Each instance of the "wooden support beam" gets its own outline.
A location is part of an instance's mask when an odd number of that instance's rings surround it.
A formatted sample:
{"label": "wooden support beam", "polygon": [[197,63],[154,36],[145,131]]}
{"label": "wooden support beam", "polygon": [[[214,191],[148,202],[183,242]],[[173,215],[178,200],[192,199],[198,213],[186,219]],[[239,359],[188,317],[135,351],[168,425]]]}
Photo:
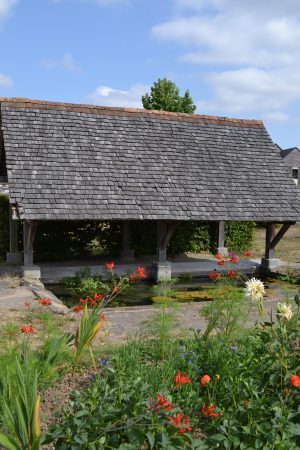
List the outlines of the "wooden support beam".
{"label": "wooden support beam", "polygon": [[271,243],[271,247],[274,248],[279,242],[291,226],[291,225],[295,224],[295,222],[293,223],[284,223],[281,227],[277,233],[274,237]]}
{"label": "wooden support beam", "polygon": [[162,263],[167,261],[167,247],[174,232],[176,228],[178,222],[158,221],[157,239],[158,257],[158,261]]}
{"label": "wooden support beam", "polygon": [[10,253],[17,253],[18,251],[18,222],[12,218],[13,216],[13,210],[11,204],[9,207],[9,227],[10,231],[9,235],[10,239]]}
{"label": "wooden support beam", "polygon": [[130,222],[128,221],[124,221],[122,222],[123,234],[123,247],[121,253],[121,257],[122,261],[127,262],[133,262],[134,260],[134,253],[130,246],[131,237],[130,230]]}
{"label": "wooden support beam", "polygon": [[285,234],[287,232],[291,225],[295,224],[295,222],[285,222],[276,234],[275,224],[273,223],[267,223],[266,228],[266,237],[265,258],[268,259],[273,259],[275,256],[275,248]]}
{"label": "wooden support beam", "polygon": [[35,221],[30,221],[24,220],[23,226],[24,256],[24,266],[32,266],[33,264],[33,244],[36,232],[37,226],[37,222]]}
{"label": "wooden support beam", "polygon": [[225,222],[223,221],[219,221],[218,224],[218,248],[224,248],[225,244]]}

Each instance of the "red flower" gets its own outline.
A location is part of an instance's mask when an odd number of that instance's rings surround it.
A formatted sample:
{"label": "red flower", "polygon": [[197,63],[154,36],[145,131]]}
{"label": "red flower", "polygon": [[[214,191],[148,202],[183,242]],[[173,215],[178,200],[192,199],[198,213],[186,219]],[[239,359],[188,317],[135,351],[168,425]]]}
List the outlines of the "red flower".
{"label": "red flower", "polygon": [[36,333],[36,330],[32,327],[31,323],[29,326],[23,325],[22,325],[20,329],[21,329],[22,333],[32,333],[32,334]]}
{"label": "red flower", "polygon": [[143,267],[138,266],[135,271],[137,276],[140,278],[144,278],[146,276],[145,273],[145,268]]}
{"label": "red flower", "polygon": [[224,259],[219,259],[218,263],[217,264],[217,265],[222,266],[224,265],[225,261]]}
{"label": "red flower", "polygon": [[73,306],[73,311],[77,313],[80,313],[78,312],[82,311],[83,307],[81,303],[80,305],[78,305],[74,307]]}
{"label": "red flower", "polygon": [[209,275],[210,279],[213,280],[214,280],[215,276],[215,272],[211,272]]}
{"label": "red flower", "polygon": [[252,255],[253,254],[249,251],[244,251],[243,254],[243,256],[247,257],[251,257]]}
{"label": "red flower", "polygon": [[104,295],[96,293],[95,293],[93,297],[94,300],[97,301],[98,301],[103,299]]}
{"label": "red flower", "polygon": [[289,380],[291,386],[294,387],[300,387],[300,377],[295,374],[292,374]]}
{"label": "red flower", "polygon": [[79,302],[83,304],[85,303],[88,304],[89,302],[89,298],[88,297],[84,299],[82,298],[80,298]]}
{"label": "red flower", "polygon": [[177,413],[175,417],[169,416],[167,417],[170,422],[175,426],[179,426],[180,422],[184,415],[182,414],[184,413]]}
{"label": "red flower", "polygon": [[139,278],[137,274],[130,274],[129,279],[130,282],[134,282],[135,281]]}
{"label": "red flower", "polygon": [[222,259],[221,260],[223,259],[223,255],[221,253],[218,253],[215,255],[216,259],[220,259],[218,260]]}
{"label": "red flower", "polygon": [[227,275],[229,278],[232,278],[236,277],[236,272],[232,270],[228,272]]}
{"label": "red flower", "polygon": [[[173,408],[174,407],[171,402],[167,401],[163,395],[158,394],[157,396],[157,400],[154,407],[155,411],[159,411],[159,410],[163,409],[166,411],[171,411]],[[149,408],[152,409],[153,405],[153,401],[152,396],[149,400]]]}
{"label": "red flower", "polygon": [[52,303],[50,300],[46,298],[42,298],[40,301],[41,304],[45,306],[49,306],[53,304]]}
{"label": "red flower", "polygon": [[209,404],[211,405],[207,406],[204,404],[202,406],[202,414],[206,417],[219,417],[220,414],[215,412],[214,411],[214,404]]}
{"label": "red flower", "polygon": [[238,261],[238,257],[235,255],[231,257],[230,262],[234,263],[235,265]]}
{"label": "red flower", "polygon": [[120,291],[119,290],[116,286],[114,289],[113,287],[112,294],[116,294]]}
{"label": "red flower", "polygon": [[108,270],[113,270],[114,269],[115,263],[113,262],[109,262],[111,263],[106,263],[105,266]]}
{"label": "red flower", "polygon": [[179,386],[183,384],[187,384],[191,382],[190,377],[189,379],[188,375],[181,375],[181,373],[179,370],[176,374],[175,379],[176,386]]}
{"label": "red flower", "polygon": [[179,427],[179,432],[180,434],[184,434],[184,433],[192,430],[192,429],[189,425],[189,420],[187,416],[182,422],[182,420],[184,416],[182,413],[179,413],[175,415],[177,416],[171,417],[173,416],[167,416],[168,419],[174,426]]}
{"label": "red flower", "polygon": [[101,313],[101,321],[106,321],[106,317],[104,313]]}
{"label": "red flower", "polygon": [[97,305],[97,304],[96,300],[91,299],[89,302],[89,305],[92,306],[92,307]]}
{"label": "red flower", "polygon": [[203,386],[207,385],[211,380],[211,377],[208,375],[204,375],[200,380],[200,384]]}

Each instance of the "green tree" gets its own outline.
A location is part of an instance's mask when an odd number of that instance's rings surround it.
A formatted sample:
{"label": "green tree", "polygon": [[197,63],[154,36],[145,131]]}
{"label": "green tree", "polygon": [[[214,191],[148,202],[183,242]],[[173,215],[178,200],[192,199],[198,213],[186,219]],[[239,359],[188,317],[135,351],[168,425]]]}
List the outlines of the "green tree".
{"label": "green tree", "polygon": [[158,79],[151,88],[151,93],[147,93],[142,96],[142,101],[144,109],[153,110],[160,110],[169,111],[173,112],[194,113],[196,107],[193,103],[193,101],[188,90],[186,90],[183,96],[179,96],[179,90],[175,83],[170,80],[165,79]]}

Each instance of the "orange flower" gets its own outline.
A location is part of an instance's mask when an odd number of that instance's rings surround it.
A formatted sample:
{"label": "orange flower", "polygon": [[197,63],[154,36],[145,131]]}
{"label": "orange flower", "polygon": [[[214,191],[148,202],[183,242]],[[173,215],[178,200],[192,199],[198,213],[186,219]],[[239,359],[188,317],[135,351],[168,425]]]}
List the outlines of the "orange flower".
{"label": "orange flower", "polygon": [[145,268],[143,267],[138,266],[135,271],[137,276],[140,278],[144,278],[146,276],[145,273]]}
{"label": "orange flower", "polygon": [[130,274],[129,278],[129,282],[133,282],[137,280],[139,278],[137,274]]}
{"label": "orange flower", "polygon": [[77,313],[80,313],[78,312],[82,311],[83,307],[81,303],[80,305],[78,305],[74,307],[73,306],[73,311]]}
{"label": "orange flower", "polygon": [[234,263],[235,265],[238,261],[238,257],[235,255],[231,257],[230,262]]}
{"label": "orange flower", "polygon": [[101,321],[106,321],[107,320],[105,315],[103,312],[101,315]]}
{"label": "orange flower", "polygon": [[179,370],[176,374],[175,379],[176,386],[181,386],[179,385],[187,384],[191,382],[190,377],[189,379],[188,375],[181,375],[181,373]]}
{"label": "orange flower", "polygon": [[244,251],[243,254],[243,256],[247,257],[251,257],[252,255],[253,254],[249,251]]}
{"label": "orange flower", "polygon": [[200,384],[203,386],[207,385],[211,380],[211,377],[208,375],[204,375],[200,380]]}
{"label": "orange flower", "polygon": [[232,270],[228,272],[227,275],[229,278],[232,278],[236,277],[236,272]]}
{"label": "orange flower", "polygon": [[106,263],[105,266],[108,270],[113,270],[114,269],[115,263],[113,262],[109,262],[111,263]]}
{"label": "orange flower", "polygon": [[36,333],[36,330],[32,327],[31,323],[29,326],[23,325],[22,325],[20,329],[21,329],[22,333],[32,333],[32,334]]}
{"label": "orange flower", "polygon": [[294,387],[300,387],[300,377],[298,375],[294,374],[292,374],[289,380],[291,386]]}
{"label": "orange flower", "polygon": [[224,265],[225,261],[224,259],[219,259],[218,263],[217,264],[217,265],[222,266]]}
{"label": "orange flower", "polygon": [[93,298],[95,301],[102,300],[104,296],[104,295],[96,293],[95,293],[93,297]]}
{"label": "orange flower", "polygon": [[88,304],[89,300],[88,296],[87,298],[83,299],[84,298],[80,298],[79,302],[83,304],[85,303]]}
{"label": "orange flower", "polygon": [[53,304],[52,303],[50,300],[46,298],[42,298],[40,301],[41,304],[45,306],[49,306]]}
{"label": "orange flower", "polygon": [[211,405],[207,406],[204,404],[202,406],[202,414],[206,417],[219,417],[220,414],[215,412],[214,411],[214,404],[209,404]]}

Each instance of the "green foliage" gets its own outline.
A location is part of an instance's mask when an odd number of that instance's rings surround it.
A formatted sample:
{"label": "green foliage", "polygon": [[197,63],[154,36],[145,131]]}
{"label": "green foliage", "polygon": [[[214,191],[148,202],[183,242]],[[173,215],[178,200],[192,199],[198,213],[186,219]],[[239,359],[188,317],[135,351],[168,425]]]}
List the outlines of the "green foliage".
{"label": "green foliage", "polygon": [[8,431],[5,433],[0,433],[0,444],[8,450],[39,450],[40,447],[41,435],[39,424],[40,398],[37,393],[37,373],[32,371],[26,363],[22,368],[18,360],[16,360],[16,377],[17,387],[14,392],[10,389],[10,385],[6,386],[0,385],[3,406],[4,420]]}
{"label": "green foliage", "polygon": [[225,246],[229,248],[232,251],[240,252],[248,249],[252,247],[255,227],[255,222],[225,222]]}
{"label": "green foliage", "polygon": [[2,194],[0,194],[0,260],[5,258],[6,254],[9,250],[9,202],[8,197]]}
{"label": "green foliage", "polygon": [[88,297],[92,298],[95,293],[107,294],[110,290],[110,286],[108,282],[103,282],[100,276],[91,276],[91,270],[87,267],[77,273],[75,277],[64,277],[64,284],[69,291],[79,297],[85,298]]}
{"label": "green foliage", "polygon": [[179,95],[179,90],[175,83],[170,80],[165,79],[159,79],[155,82],[151,88],[151,93],[146,93],[142,98],[143,108],[150,110],[161,110],[174,112],[178,112],[189,113],[191,114],[195,112],[196,108],[190,95],[188,90],[184,93],[183,97]]}

